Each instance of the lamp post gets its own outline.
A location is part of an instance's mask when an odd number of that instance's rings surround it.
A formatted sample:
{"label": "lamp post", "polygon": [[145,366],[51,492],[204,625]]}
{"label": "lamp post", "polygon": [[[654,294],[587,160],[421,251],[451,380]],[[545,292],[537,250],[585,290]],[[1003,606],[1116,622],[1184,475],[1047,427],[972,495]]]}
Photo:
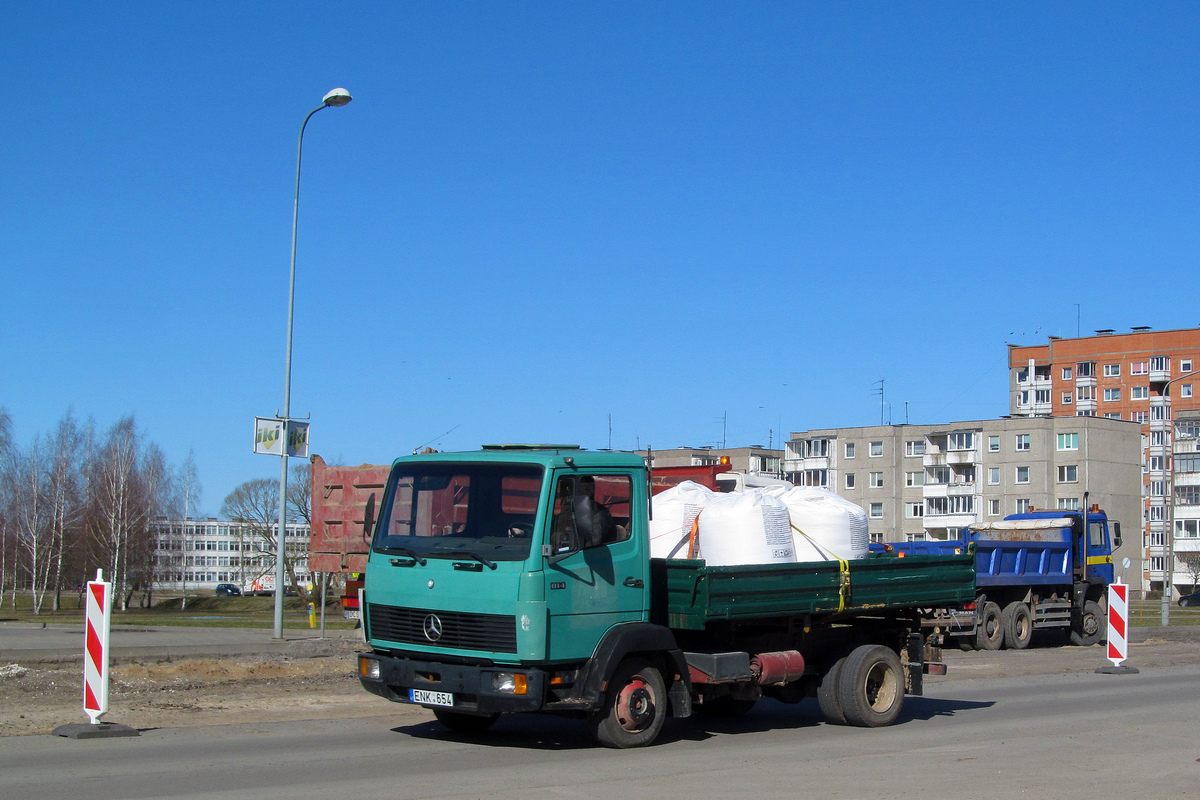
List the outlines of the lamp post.
{"label": "lamp post", "polygon": [[1160,624],[1164,627],[1169,626],[1171,597],[1173,584],[1174,560],[1173,544],[1174,532],[1174,455],[1175,423],[1171,408],[1169,388],[1172,383],[1192,376],[1189,372],[1168,380],[1162,384],[1161,394],[1166,400],[1164,413],[1167,418],[1167,456],[1164,464],[1167,477],[1163,549],[1164,553],[1163,576],[1163,586],[1160,613]]}
{"label": "lamp post", "polygon": [[286,529],[286,508],[288,457],[290,438],[290,391],[293,327],[295,268],[297,229],[303,137],[306,126],[313,115],[324,108],[345,106],[353,99],[345,88],[336,88],[324,96],[322,105],[309,112],[302,123],[298,141],[288,297],[284,387],[284,396],[281,416],[284,440],[282,444],[276,556],[274,617],[273,639],[283,639],[283,604],[285,575]]}

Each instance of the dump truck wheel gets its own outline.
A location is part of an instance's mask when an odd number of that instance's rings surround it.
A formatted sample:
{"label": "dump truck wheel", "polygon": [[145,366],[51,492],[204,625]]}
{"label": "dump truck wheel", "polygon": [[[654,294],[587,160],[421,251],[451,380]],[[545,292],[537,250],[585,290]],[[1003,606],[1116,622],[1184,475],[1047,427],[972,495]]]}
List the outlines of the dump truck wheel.
{"label": "dump truck wheel", "polygon": [[980,650],[999,650],[1003,646],[1004,638],[1001,609],[997,603],[989,601],[984,603],[981,609],[976,641],[976,647]]}
{"label": "dump truck wheel", "polygon": [[1085,602],[1083,613],[1077,624],[1073,624],[1070,635],[1070,640],[1073,645],[1088,646],[1096,644],[1101,640],[1106,622],[1104,610],[1098,603],[1089,600]]}
{"label": "dump truck wheel", "polygon": [[1011,603],[1005,607],[1002,616],[1002,625],[1004,632],[1004,641],[1006,646],[1012,649],[1026,649],[1029,645],[1032,638],[1033,624],[1030,608],[1024,603],[1019,601]]}
{"label": "dump truck wheel", "polygon": [[593,736],[601,745],[621,749],[650,745],[658,736],[663,726],[667,712],[667,696],[663,679],[658,669],[648,660],[641,658],[631,658],[620,664],[609,682],[603,705],[589,717]]}
{"label": "dump truck wheel", "polygon": [[878,727],[887,725],[894,721],[903,705],[905,686],[902,663],[896,652],[882,645],[864,645],[855,649],[847,658],[840,671],[838,682],[838,697],[848,724],[860,727]]}

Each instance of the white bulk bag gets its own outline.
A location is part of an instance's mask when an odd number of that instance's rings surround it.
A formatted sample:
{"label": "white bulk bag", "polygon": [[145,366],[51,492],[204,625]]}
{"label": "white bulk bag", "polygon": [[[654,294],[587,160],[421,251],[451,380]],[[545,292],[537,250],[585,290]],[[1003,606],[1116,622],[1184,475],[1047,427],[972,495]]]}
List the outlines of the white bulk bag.
{"label": "white bulk bag", "polygon": [[791,534],[787,507],[778,499],[758,489],[742,492],[714,495],[699,515],[699,530],[700,556],[710,565],[765,564],[795,561],[795,550]]}
{"label": "white bulk bag", "polygon": [[830,491],[813,487],[797,487],[781,494],[779,498],[788,508],[791,524],[808,536],[793,531],[797,561],[826,561],[836,559],[853,560],[867,557],[869,543],[867,514],[863,508]]}
{"label": "white bulk bag", "polygon": [[652,497],[652,518],[649,523],[650,539],[650,553],[652,558],[687,558],[689,554],[689,540],[694,520],[715,493],[707,487],[692,481],[684,481]]}

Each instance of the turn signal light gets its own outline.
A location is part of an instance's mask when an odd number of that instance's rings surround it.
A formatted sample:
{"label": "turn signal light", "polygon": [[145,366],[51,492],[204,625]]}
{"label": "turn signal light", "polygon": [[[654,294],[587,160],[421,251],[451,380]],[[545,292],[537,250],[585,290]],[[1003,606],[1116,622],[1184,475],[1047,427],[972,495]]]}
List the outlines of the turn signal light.
{"label": "turn signal light", "polygon": [[360,657],[359,661],[360,665],[360,675],[365,678],[378,681],[381,677],[380,662],[374,659],[364,657]]}

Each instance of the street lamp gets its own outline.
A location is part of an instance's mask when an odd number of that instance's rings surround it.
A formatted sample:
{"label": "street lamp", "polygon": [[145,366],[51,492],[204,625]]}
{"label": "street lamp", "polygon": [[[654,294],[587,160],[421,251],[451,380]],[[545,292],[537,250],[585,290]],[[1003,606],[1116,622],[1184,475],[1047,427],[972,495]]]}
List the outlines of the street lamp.
{"label": "street lamp", "polygon": [[283,606],[285,571],[286,525],[286,507],[290,410],[290,391],[293,327],[295,267],[302,148],[304,132],[310,118],[324,108],[345,106],[353,99],[345,88],[336,88],[324,96],[322,105],[309,112],[301,126],[298,142],[291,248],[291,259],[288,294],[284,389],[284,397],[281,415],[284,437],[282,445],[276,558],[274,621],[273,639],[283,639]]}
{"label": "street lamp", "polygon": [[1162,397],[1166,398],[1164,414],[1168,423],[1168,450],[1164,466],[1167,477],[1166,484],[1166,500],[1164,512],[1164,543],[1163,586],[1160,613],[1160,622],[1163,627],[1169,626],[1171,596],[1173,584],[1174,560],[1173,544],[1174,532],[1174,459],[1175,425],[1174,416],[1171,412],[1171,404],[1169,388],[1172,383],[1185,378],[1193,377],[1191,373],[1185,373],[1162,383],[1160,391]]}

